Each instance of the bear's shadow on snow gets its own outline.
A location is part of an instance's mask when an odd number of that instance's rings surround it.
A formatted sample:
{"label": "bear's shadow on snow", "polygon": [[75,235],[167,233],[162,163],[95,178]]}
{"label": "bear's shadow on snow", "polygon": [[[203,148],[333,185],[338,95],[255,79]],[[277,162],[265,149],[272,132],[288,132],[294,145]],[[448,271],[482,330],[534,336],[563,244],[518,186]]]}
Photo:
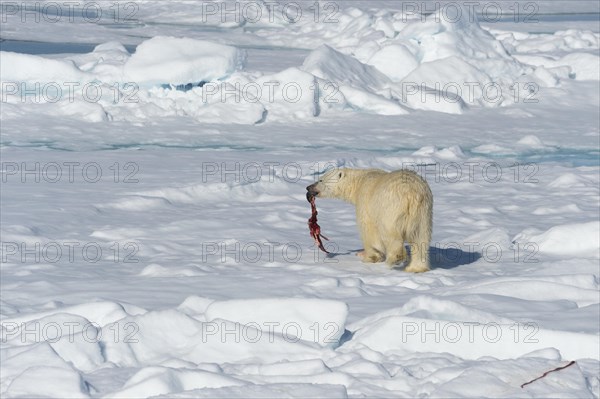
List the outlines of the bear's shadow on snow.
{"label": "bear's shadow on snow", "polygon": [[[482,255],[478,252],[470,252],[464,251],[458,248],[439,248],[430,246],[429,251],[430,265],[432,269],[451,269],[456,267],[473,263],[480,259]],[[330,253],[325,256],[328,258],[334,258],[338,256],[345,255],[355,254],[363,250],[361,249],[360,249],[337,253]],[[394,267],[394,269],[403,269],[407,264],[401,264]],[[407,251],[410,257],[410,247],[407,247]]]}
{"label": "bear's shadow on snow", "polygon": [[456,267],[473,263],[480,259],[483,256],[478,252],[469,252],[456,248],[445,248],[431,247],[430,245],[429,252],[431,269],[451,269]]}

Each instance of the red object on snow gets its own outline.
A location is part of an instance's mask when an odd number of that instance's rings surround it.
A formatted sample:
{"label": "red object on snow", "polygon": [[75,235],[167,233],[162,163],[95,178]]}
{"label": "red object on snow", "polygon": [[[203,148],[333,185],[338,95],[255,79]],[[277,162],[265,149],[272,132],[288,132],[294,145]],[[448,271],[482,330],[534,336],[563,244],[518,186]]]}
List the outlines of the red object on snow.
{"label": "red object on snow", "polygon": [[308,224],[310,232],[311,237],[315,240],[315,244],[325,253],[329,253],[324,247],[321,238],[326,240],[330,240],[320,233],[320,227],[317,222],[317,215],[318,213],[316,207],[315,201],[315,197],[307,193],[307,199],[311,205],[311,209],[312,213],[311,217],[308,219]]}

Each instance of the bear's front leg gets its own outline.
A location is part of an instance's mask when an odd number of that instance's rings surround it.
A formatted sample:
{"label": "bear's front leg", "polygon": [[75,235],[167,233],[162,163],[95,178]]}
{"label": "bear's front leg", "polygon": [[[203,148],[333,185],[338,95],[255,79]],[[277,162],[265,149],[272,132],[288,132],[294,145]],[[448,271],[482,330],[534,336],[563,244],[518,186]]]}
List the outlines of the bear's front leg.
{"label": "bear's front leg", "polygon": [[377,230],[377,226],[373,223],[372,223],[359,212],[357,206],[357,220],[360,230],[362,240],[365,249],[357,254],[364,263],[377,263],[381,262],[385,259],[383,248],[383,244],[379,238],[379,234]]}
{"label": "bear's front leg", "polygon": [[357,256],[359,256],[364,263],[378,263],[383,261],[384,257],[380,252],[375,249],[372,249],[369,251],[365,250],[357,252]]}
{"label": "bear's front leg", "polygon": [[408,260],[408,255],[406,249],[404,245],[404,240],[401,238],[386,243],[386,263],[391,269],[395,266]]}

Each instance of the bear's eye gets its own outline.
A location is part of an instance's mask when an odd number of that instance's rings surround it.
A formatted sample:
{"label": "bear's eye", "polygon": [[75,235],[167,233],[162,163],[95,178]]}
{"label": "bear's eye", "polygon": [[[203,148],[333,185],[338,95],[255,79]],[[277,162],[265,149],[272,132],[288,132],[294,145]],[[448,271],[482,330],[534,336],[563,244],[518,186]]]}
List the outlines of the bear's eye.
{"label": "bear's eye", "polygon": [[339,173],[339,178],[343,177],[342,176],[342,172]]}
{"label": "bear's eye", "polygon": [[322,180],[319,180],[319,182],[322,182]]}

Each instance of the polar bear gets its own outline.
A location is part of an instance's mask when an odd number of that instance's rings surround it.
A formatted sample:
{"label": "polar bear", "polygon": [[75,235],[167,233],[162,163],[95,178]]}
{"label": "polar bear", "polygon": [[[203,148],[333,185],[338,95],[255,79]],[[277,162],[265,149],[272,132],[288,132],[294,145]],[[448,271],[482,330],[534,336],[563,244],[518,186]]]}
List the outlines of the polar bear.
{"label": "polar bear", "polygon": [[407,260],[407,253],[404,245],[405,241],[409,243],[411,250],[411,260],[405,270],[409,272],[424,272],[429,270],[429,244],[431,239],[433,198],[430,188],[426,181],[415,172],[407,170],[401,170],[390,172],[374,169],[355,169],[341,168],[330,170],[317,182],[307,187],[308,195],[323,198],[334,198],[344,200],[355,205],[357,220],[364,248],[358,255],[366,262],[373,263],[385,260],[390,267]]}

